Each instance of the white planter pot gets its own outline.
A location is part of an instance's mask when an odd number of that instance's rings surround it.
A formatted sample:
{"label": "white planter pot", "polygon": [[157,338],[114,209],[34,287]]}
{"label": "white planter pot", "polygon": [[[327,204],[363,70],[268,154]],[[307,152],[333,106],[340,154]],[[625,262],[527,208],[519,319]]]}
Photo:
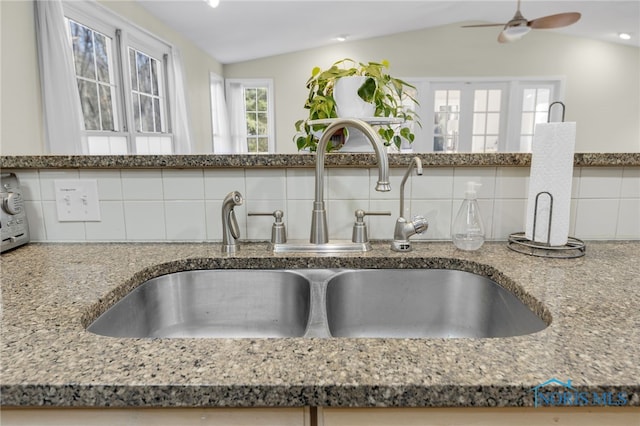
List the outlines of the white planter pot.
{"label": "white planter pot", "polygon": [[357,92],[365,81],[367,77],[363,76],[352,76],[348,77],[343,77],[338,79],[335,84],[333,94],[336,104],[336,110],[338,117],[345,118],[362,118],[373,117],[375,112],[375,105],[364,101]]}

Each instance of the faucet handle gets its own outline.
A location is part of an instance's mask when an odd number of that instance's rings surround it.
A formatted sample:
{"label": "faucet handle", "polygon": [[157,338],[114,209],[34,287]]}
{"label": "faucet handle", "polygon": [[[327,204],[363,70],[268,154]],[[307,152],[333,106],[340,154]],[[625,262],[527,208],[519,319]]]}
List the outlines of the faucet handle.
{"label": "faucet handle", "polygon": [[383,215],[390,216],[391,212],[387,211],[373,212],[367,212],[361,209],[356,209],[355,214],[356,220],[353,227],[352,242],[357,243],[364,243],[368,242],[368,235],[367,231],[366,224],[363,220],[365,216],[370,216],[374,215],[381,216]]}
{"label": "faucet handle", "polygon": [[414,216],[411,222],[413,225],[416,233],[419,234],[427,230],[428,226],[428,222],[426,218],[425,217],[420,215],[415,215],[417,216]]}
{"label": "faucet handle", "polygon": [[275,220],[272,227],[271,244],[279,244],[286,243],[287,239],[286,234],[286,229],[284,224],[282,220],[284,215],[283,210],[276,210],[271,213],[265,212],[249,212],[247,216],[273,216]]}
{"label": "faucet handle", "polygon": [[378,211],[368,212],[361,209],[357,209],[355,212],[355,217],[358,222],[362,222],[365,215],[366,216],[390,216],[392,212],[388,211]]}

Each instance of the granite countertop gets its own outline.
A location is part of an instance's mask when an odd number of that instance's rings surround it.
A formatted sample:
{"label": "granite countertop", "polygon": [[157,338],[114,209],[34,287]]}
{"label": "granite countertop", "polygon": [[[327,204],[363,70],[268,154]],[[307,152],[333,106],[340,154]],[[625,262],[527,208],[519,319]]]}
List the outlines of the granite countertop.
{"label": "granite countertop", "polygon": [[[109,155],[100,156],[64,155],[15,156],[0,156],[0,167],[20,169],[45,168],[156,168],[192,168],[285,167],[315,167],[315,154],[272,154],[224,155],[204,154],[182,155]],[[391,153],[389,157],[389,167],[407,167],[414,156],[419,156],[424,166],[444,167],[459,166],[530,166],[531,154],[527,153]],[[574,166],[607,166],[612,167],[640,165],[640,153],[575,153],[574,158]],[[375,162],[375,154],[359,153],[331,153],[325,157],[326,167],[371,167]]]}
{"label": "granite countertop", "polygon": [[[192,243],[32,244],[2,254],[1,392],[3,406],[110,407],[277,406],[420,406],[433,407],[534,406],[532,388],[552,378],[571,383],[576,392],[626,392],[628,405],[640,406],[640,242],[588,242],[586,256],[576,259],[544,259],[511,252],[504,243],[488,243],[476,254],[457,251],[450,243],[414,243],[415,251],[405,254],[391,252],[386,244],[376,243],[370,253],[335,256],[274,255],[267,252],[265,243],[244,243],[236,256],[221,255],[219,244]],[[479,339],[381,339],[323,338],[221,339],[141,339],[102,337],[88,332],[83,327],[118,297],[150,277],[179,269],[244,268],[360,267],[367,268],[448,268],[473,271],[486,275],[519,294],[521,299],[552,322],[544,331],[519,337]]]}

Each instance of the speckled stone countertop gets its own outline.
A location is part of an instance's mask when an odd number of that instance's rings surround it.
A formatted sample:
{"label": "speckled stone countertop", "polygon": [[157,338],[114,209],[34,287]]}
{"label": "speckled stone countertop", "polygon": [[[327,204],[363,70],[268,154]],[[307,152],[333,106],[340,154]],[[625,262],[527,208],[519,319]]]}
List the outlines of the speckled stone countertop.
{"label": "speckled stone countertop", "polygon": [[[510,251],[504,243],[488,243],[477,253],[459,252],[450,243],[414,243],[415,251],[407,254],[392,253],[386,244],[376,243],[371,253],[336,256],[272,255],[262,243],[245,243],[235,257],[220,254],[220,244],[133,244],[31,244],[2,255],[1,389],[3,406],[125,407],[264,406],[475,406],[534,406],[532,388],[552,378],[571,382],[576,392],[626,392],[629,405],[640,406],[640,242],[588,242],[586,256],[570,260],[537,258]],[[548,328],[534,334],[507,338],[416,339],[288,338],[256,339],[140,339],[103,337],[86,332],[85,325],[121,295],[150,277],[184,269],[239,268],[325,268],[329,267],[396,268],[454,268],[487,275],[511,291],[552,322]]]}
{"label": "speckled stone countertop", "polygon": [[[6,168],[179,168],[290,167],[315,167],[315,155],[305,154],[218,155],[202,154],[200,155],[146,155],[76,156],[54,155],[30,156],[0,156],[0,167]],[[424,166],[530,166],[531,155],[527,153],[455,153],[451,154],[435,153],[421,153],[405,154],[389,154],[389,167],[407,167],[414,156],[419,156]],[[640,153],[575,153],[574,158],[574,166],[640,166]],[[326,156],[326,167],[371,167],[375,162],[375,154],[357,153],[332,153]]]}

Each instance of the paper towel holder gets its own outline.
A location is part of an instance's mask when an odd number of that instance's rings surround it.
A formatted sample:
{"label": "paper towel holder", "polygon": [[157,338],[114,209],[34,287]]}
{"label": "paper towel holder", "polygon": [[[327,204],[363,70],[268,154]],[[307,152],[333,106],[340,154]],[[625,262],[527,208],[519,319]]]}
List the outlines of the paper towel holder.
{"label": "paper towel holder", "polygon": [[[510,249],[520,253],[539,257],[558,258],[576,258],[584,256],[586,249],[586,244],[581,240],[568,236],[567,243],[561,246],[550,246],[553,203],[553,197],[551,193],[546,191],[542,191],[537,194],[535,198],[533,224],[532,234],[534,241],[527,239],[524,232],[513,233],[509,235],[508,243],[507,244]],[[547,239],[545,243],[535,241],[539,197],[546,195],[549,197],[549,213],[548,222]]]}
{"label": "paper towel holder", "polygon": [[549,123],[551,119],[551,110],[554,105],[560,105],[562,108],[561,122],[565,122],[565,113],[566,107],[564,103],[560,101],[554,101],[549,105],[548,110],[547,122]]}
{"label": "paper towel holder", "polygon": [[[517,252],[533,256],[553,258],[576,258],[584,256],[586,249],[586,245],[582,240],[569,236],[567,239],[567,243],[561,246],[550,246],[553,204],[553,195],[547,191],[540,191],[535,198],[532,234],[534,241],[527,239],[524,232],[513,233],[509,235],[508,244],[508,248]],[[549,198],[549,211],[547,235],[547,239],[545,243],[537,242],[535,240],[539,198],[546,194]],[[561,121],[564,122],[566,105],[560,101],[556,101],[549,104],[547,122],[550,122],[551,116],[551,110],[554,105],[560,105],[562,109]]]}

